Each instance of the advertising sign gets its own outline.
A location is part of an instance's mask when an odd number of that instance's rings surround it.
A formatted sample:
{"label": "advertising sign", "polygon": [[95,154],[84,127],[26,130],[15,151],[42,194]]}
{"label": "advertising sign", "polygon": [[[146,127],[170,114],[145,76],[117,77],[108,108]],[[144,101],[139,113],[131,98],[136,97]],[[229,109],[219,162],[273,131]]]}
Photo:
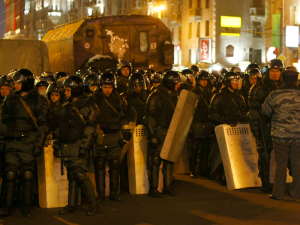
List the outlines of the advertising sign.
{"label": "advertising sign", "polygon": [[200,56],[200,62],[211,62],[211,39],[199,39]]}

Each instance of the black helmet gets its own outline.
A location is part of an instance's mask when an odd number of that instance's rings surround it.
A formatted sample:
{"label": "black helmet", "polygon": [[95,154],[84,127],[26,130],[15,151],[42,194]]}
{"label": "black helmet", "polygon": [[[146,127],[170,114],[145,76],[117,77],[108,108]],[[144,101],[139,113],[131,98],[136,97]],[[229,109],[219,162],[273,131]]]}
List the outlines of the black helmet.
{"label": "black helmet", "polygon": [[145,73],[145,70],[141,69],[140,69],[135,72],[138,73],[139,73],[143,75],[144,77]]}
{"label": "black helmet", "polygon": [[246,69],[246,71],[249,69],[256,69],[260,70],[260,66],[259,65],[255,63],[252,63],[248,65]]}
{"label": "black helmet", "polygon": [[103,73],[100,77],[100,87],[101,89],[103,85],[111,85],[115,88],[117,87],[116,82],[116,80],[115,75],[109,72],[107,72]]}
{"label": "black helmet", "polygon": [[172,71],[170,70],[168,71],[163,74],[162,81],[162,85],[166,88],[171,91],[175,91],[175,88],[176,84],[180,82],[181,81],[180,76],[176,71]]}
{"label": "black helmet", "polygon": [[272,60],[268,62],[268,70],[275,69],[279,70],[280,71],[284,70],[283,69],[283,64],[281,60],[279,59],[272,59]]}
{"label": "black helmet", "polygon": [[235,66],[230,68],[229,72],[233,72],[237,74],[238,74],[243,78],[244,75],[240,68],[241,67]]}
{"label": "black helmet", "polygon": [[86,74],[90,72],[89,71],[88,69],[80,69],[76,72],[76,76],[77,76],[81,78],[85,77]]}
{"label": "black helmet", "polygon": [[193,65],[190,67],[190,71],[191,70],[195,73],[199,72],[200,69],[199,68],[197,65]]}
{"label": "black helmet", "polygon": [[234,79],[239,79],[239,90],[241,87],[241,78],[239,74],[232,72],[227,72],[225,75],[224,80],[224,84],[228,87],[230,87],[235,90],[231,85],[231,80]]}
{"label": "black helmet", "polygon": [[289,66],[284,69],[288,70],[292,70],[298,72],[297,68],[293,66]]}
{"label": "black helmet", "polygon": [[199,81],[202,80],[208,80],[210,79],[210,75],[208,71],[204,70],[201,70],[196,76],[195,81],[196,79],[196,84],[199,85]]}
{"label": "black helmet", "polygon": [[220,76],[223,76],[224,77],[227,72],[229,72],[227,69],[223,68],[219,71]]}
{"label": "black helmet", "polygon": [[14,71],[13,78],[14,82],[18,82],[22,83],[22,86],[21,91],[23,92],[27,92],[33,88],[34,86],[34,76],[32,72],[30,70],[26,69],[21,69],[15,72]]}
{"label": "black helmet", "polygon": [[190,75],[194,75],[194,71],[193,71],[189,69],[185,69],[181,71],[181,74],[186,76]]}
{"label": "black helmet", "polygon": [[57,72],[55,75],[55,80],[57,80],[63,77],[65,77],[70,76],[65,72],[59,71],[61,72]]}
{"label": "black helmet", "polygon": [[262,77],[260,70],[255,68],[251,68],[253,69],[250,69],[247,71],[247,75],[248,77],[253,76]]}
{"label": "black helmet", "polygon": [[51,94],[52,92],[56,92],[60,94],[60,100],[64,99],[63,98],[62,96],[64,95],[64,91],[63,87],[61,87],[57,86],[56,82],[52,82],[54,83],[51,83],[48,87],[46,92],[47,94],[48,99],[51,100]]}
{"label": "black helmet", "polygon": [[2,86],[6,86],[11,88],[12,90],[14,86],[14,81],[11,79],[7,79],[7,76],[4,76],[0,78],[0,87]]}
{"label": "black helmet", "polygon": [[129,74],[131,74],[131,65],[128,61],[122,60],[117,64],[117,65],[119,73],[119,75],[122,75],[121,70],[122,68],[127,67],[129,68]]}
{"label": "black helmet", "polygon": [[84,92],[84,86],[83,82],[81,78],[77,76],[70,76],[63,81],[63,86],[66,87],[70,87],[71,89],[71,96],[73,97],[77,97],[83,94]]}
{"label": "black helmet", "polygon": [[99,76],[95,74],[92,73],[90,74],[84,78],[84,82],[86,86],[90,87],[91,86],[97,85],[98,86],[100,82],[99,81]]}
{"label": "black helmet", "polygon": [[43,76],[39,76],[41,77],[37,77],[35,80],[35,86],[38,87],[44,86],[48,87],[49,84],[53,83],[50,79],[49,77]]}
{"label": "black helmet", "polygon": [[146,83],[146,79],[145,78],[142,74],[138,73],[132,73],[134,74],[130,75],[129,79],[129,83],[128,85],[131,92],[134,92],[136,87],[137,88],[140,87],[145,90],[147,89]]}
{"label": "black helmet", "polygon": [[156,72],[157,73],[152,74],[150,78],[150,82],[152,83],[153,86],[153,83],[161,83],[162,79],[162,75],[160,73]]}
{"label": "black helmet", "polygon": [[296,71],[292,69],[286,69],[288,70],[284,70],[281,75],[281,78],[282,82],[287,83],[294,83],[298,81],[298,74],[300,74]]}
{"label": "black helmet", "polygon": [[89,67],[88,71],[91,73],[98,75],[102,74],[101,73],[99,69],[100,68],[94,67]]}
{"label": "black helmet", "polygon": [[47,72],[44,72],[40,75],[46,77],[48,77],[53,83],[55,81],[55,77],[53,73],[49,71],[45,71]]}

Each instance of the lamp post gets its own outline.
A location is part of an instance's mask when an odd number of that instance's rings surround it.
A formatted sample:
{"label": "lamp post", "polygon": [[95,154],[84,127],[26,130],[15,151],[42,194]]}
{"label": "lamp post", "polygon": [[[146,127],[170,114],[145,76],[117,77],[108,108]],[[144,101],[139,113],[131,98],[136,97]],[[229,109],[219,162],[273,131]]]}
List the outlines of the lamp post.
{"label": "lamp post", "polygon": [[166,9],[167,8],[163,5],[159,5],[161,6],[155,6],[153,9],[154,11],[159,13],[158,16],[159,19],[161,19],[161,11]]}

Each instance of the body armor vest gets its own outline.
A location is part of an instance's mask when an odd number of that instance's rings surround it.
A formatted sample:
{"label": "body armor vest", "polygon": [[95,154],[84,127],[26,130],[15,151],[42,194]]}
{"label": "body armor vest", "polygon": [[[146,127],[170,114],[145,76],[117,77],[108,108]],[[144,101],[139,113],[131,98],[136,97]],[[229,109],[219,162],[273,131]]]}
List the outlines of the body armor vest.
{"label": "body armor vest", "polygon": [[162,91],[164,92],[157,90],[157,94],[158,93],[160,97],[161,107],[159,111],[157,113],[157,126],[159,126],[163,128],[168,128],[170,125],[175,109],[176,105],[178,100],[177,95],[175,92],[171,94],[167,94],[169,93],[165,91]]}

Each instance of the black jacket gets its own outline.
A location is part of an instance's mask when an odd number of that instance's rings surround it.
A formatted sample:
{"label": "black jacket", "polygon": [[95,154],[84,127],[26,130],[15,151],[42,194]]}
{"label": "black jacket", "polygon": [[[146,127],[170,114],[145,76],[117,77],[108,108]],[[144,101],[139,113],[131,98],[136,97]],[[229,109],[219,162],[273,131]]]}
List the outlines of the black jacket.
{"label": "black jacket", "polygon": [[210,118],[212,122],[216,125],[224,124],[228,124],[240,122],[246,122],[247,120],[247,114],[245,106],[244,98],[238,93],[240,92],[232,92],[226,87],[225,87],[221,89],[220,93],[214,95],[211,101],[210,106]]}

